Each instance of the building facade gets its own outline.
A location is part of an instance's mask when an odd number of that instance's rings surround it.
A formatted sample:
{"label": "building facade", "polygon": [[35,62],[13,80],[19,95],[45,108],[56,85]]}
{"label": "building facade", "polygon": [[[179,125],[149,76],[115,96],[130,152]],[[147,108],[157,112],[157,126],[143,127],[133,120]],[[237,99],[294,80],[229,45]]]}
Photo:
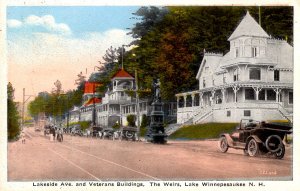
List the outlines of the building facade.
{"label": "building facade", "polygon": [[[104,96],[105,97],[100,98],[96,91],[94,87],[100,85],[89,82],[86,83],[83,98],[83,105],[79,108],[75,107],[71,110],[69,112],[70,115],[69,122],[88,121],[93,121],[93,112],[95,109],[95,124],[104,127],[111,127],[116,124],[120,124],[122,126],[127,126],[127,116],[130,115],[139,116],[139,121],[141,124],[143,115],[150,116],[151,111],[151,107],[148,99],[142,99],[136,100],[135,96],[131,96],[126,93],[127,90],[136,90],[135,84],[135,80],[133,76],[123,69],[119,69],[111,79],[111,86],[109,86]],[[176,103],[166,103],[163,105],[165,116],[165,121],[167,122],[176,119]],[[137,113],[137,107],[140,110]],[[139,107],[136,106],[138,101]]]}
{"label": "building facade", "polygon": [[248,12],[229,38],[230,48],[228,54],[207,53],[206,51],[196,77],[199,83],[199,89],[191,92],[186,92],[177,94],[177,123],[181,124],[189,122],[194,123],[219,122],[237,122],[244,118],[249,118],[259,120],[288,120],[292,121],[293,107],[293,47],[284,40],[273,39],[267,34]]}

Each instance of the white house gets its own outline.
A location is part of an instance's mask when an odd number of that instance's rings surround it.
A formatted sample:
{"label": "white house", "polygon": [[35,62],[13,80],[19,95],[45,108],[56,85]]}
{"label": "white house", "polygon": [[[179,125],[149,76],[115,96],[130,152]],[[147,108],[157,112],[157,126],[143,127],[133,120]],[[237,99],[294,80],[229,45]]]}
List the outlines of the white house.
{"label": "white house", "polygon": [[177,123],[181,124],[189,122],[195,123],[218,122],[237,122],[243,118],[250,118],[258,120],[292,120],[293,106],[293,47],[284,40],[272,39],[261,27],[248,12],[229,38],[230,46],[229,52],[225,55],[213,53],[205,53],[196,77],[199,82],[199,89],[191,92],[187,92],[176,94],[178,110],[177,113]]}

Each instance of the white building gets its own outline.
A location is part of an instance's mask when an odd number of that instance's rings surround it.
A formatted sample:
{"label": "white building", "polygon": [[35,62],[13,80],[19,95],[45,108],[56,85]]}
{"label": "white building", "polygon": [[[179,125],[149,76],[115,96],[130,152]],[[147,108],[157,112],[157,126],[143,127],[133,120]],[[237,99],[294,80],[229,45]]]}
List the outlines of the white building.
{"label": "white building", "polygon": [[293,106],[293,47],[289,45],[286,41],[271,38],[251,16],[248,11],[243,19],[229,38],[230,46],[229,52],[225,55],[212,53],[205,53],[196,77],[199,82],[199,89],[191,92],[180,93],[176,95],[178,108],[177,117],[177,123],[181,124],[189,122],[197,123],[216,122],[237,122],[244,118],[250,118],[258,120],[280,120],[287,119],[292,120]]}
{"label": "white building", "polygon": [[[125,91],[127,90],[131,90],[135,89],[135,79],[127,72],[123,69],[119,69],[116,73],[111,79],[112,87],[107,91],[102,99],[102,103],[96,106],[96,124],[103,126],[108,126],[110,127],[117,123],[126,126],[127,124],[127,116],[131,114],[136,115],[136,99],[128,95]],[[146,100],[139,100],[139,104],[146,107],[140,107],[140,123],[141,121],[142,114],[146,114],[148,109],[148,105]]]}

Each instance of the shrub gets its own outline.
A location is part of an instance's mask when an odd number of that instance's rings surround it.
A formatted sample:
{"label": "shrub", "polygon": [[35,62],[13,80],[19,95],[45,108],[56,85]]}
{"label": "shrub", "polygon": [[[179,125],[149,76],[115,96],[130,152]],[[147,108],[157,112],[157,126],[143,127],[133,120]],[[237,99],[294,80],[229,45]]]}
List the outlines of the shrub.
{"label": "shrub", "polygon": [[135,127],[135,122],[136,120],[135,115],[128,115],[127,118],[128,126],[133,127]]}

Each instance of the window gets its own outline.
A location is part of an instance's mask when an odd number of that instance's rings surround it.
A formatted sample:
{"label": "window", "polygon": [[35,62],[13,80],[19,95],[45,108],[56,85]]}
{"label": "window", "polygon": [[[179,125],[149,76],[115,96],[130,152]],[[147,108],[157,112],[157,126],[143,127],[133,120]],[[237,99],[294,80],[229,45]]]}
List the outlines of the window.
{"label": "window", "polygon": [[206,82],[204,77],[203,79],[203,88],[207,87],[206,86]]}
{"label": "window", "polygon": [[249,79],[252,80],[260,80],[261,78],[261,72],[259,68],[250,68],[249,71]]}
{"label": "window", "polygon": [[244,110],[244,116],[251,116],[251,111],[249,110]]}
{"label": "window", "polygon": [[289,92],[288,96],[289,94],[289,104],[293,104],[293,92]]}
{"label": "window", "polygon": [[245,89],[245,100],[255,100],[255,93],[253,88],[249,88]]}
{"label": "window", "polygon": [[272,101],[276,100],[276,94],[274,90],[267,90],[267,100],[272,100]]}
{"label": "window", "polygon": [[223,84],[226,84],[226,76],[227,75],[223,74]]}
{"label": "window", "polygon": [[205,72],[208,72],[209,68],[207,65],[205,68]]}
{"label": "window", "polygon": [[280,71],[278,70],[274,70],[274,81],[280,81]]}
{"label": "window", "polygon": [[259,100],[265,100],[265,90],[261,90],[259,93]]}
{"label": "window", "polygon": [[214,87],[215,83],[215,79],[212,79],[212,84]]}
{"label": "window", "polygon": [[227,111],[227,117],[230,117],[231,115],[231,111],[229,111],[231,110]]}
{"label": "window", "polygon": [[259,53],[259,51],[258,47],[252,47],[251,51],[252,49],[252,57],[258,57]]}
{"label": "window", "polygon": [[239,79],[239,69],[235,69],[233,75],[233,81],[238,81]]}
{"label": "window", "polygon": [[237,48],[239,47],[235,48],[235,57],[239,57],[239,48]]}

